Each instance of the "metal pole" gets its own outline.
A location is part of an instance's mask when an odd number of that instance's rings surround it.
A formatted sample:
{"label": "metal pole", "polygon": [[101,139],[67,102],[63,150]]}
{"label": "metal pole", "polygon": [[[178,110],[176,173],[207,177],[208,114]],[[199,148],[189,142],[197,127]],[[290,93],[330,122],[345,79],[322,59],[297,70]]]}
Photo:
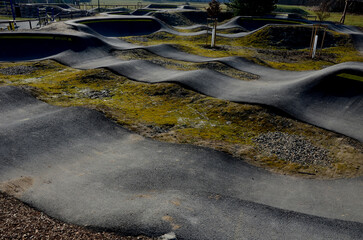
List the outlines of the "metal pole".
{"label": "metal pole", "polygon": [[8,0],[10,1],[11,9],[14,22],[16,17],[15,14],[12,0]]}

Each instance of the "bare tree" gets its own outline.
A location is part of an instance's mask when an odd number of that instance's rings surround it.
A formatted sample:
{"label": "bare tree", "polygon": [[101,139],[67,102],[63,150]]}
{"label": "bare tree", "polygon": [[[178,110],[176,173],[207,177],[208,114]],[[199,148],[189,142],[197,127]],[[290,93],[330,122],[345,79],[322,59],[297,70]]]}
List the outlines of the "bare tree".
{"label": "bare tree", "polygon": [[324,21],[328,18],[330,17],[330,12],[329,12],[334,1],[332,0],[325,0],[321,1],[317,1],[321,3],[317,6],[315,12],[319,20],[320,21]]}
{"label": "bare tree", "polygon": [[212,0],[209,4],[209,7],[206,9],[209,16],[209,17],[213,19],[213,29],[212,34],[211,47],[214,47],[215,45],[216,34],[217,22],[217,18],[221,11],[220,3],[216,0]]}

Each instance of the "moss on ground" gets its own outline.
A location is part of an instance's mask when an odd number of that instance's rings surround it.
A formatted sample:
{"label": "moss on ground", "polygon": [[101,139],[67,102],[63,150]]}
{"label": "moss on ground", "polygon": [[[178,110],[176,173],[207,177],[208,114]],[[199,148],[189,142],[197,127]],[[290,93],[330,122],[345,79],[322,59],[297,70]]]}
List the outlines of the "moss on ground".
{"label": "moss on ground", "polygon": [[[60,106],[83,106],[100,111],[123,126],[144,136],[163,141],[179,143],[185,143],[208,147],[222,151],[243,159],[253,165],[265,168],[275,172],[309,177],[328,178],[351,177],[362,175],[363,144],[351,139],[292,119],[273,109],[249,104],[239,104],[206,96],[183,88],[175,84],[149,84],[132,81],[124,77],[116,75],[104,69],[80,70],[69,68],[55,62],[48,60],[39,62],[11,63],[0,64],[0,68],[5,68],[23,65],[36,67],[33,72],[20,75],[10,75],[0,74],[0,84],[21,86],[29,90],[40,99],[48,103]],[[261,151],[253,139],[261,134],[275,131],[301,136],[316,146],[328,150],[330,163],[323,165],[312,164],[308,165],[291,162],[280,159],[275,155]]]}

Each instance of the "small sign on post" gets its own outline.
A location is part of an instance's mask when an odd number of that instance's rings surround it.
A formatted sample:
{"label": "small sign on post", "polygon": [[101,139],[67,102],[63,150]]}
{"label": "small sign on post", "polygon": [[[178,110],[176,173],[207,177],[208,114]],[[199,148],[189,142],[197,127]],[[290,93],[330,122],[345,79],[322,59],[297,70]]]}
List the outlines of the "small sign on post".
{"label": "small sign on post", "polygon": [[318,38],[319,32],[320,31],[321,33],[321,29],[325,29],[324,30],[321,42],[319,56],[324,46],[324,42],[326,34],[327,26],[328,25],[317,24],[316,26],[315,23],[312,27],[312,32],[310,46],[310,56],[311,58],[315,58],[318,48],[318,42],[319,36]]}
{"label": "small sign on post", "polygon": [[215,46],[216,35],[217,19],[212,19],[214,20],[213,23],[212,35],[211,42],[211,47],[214,48]]}

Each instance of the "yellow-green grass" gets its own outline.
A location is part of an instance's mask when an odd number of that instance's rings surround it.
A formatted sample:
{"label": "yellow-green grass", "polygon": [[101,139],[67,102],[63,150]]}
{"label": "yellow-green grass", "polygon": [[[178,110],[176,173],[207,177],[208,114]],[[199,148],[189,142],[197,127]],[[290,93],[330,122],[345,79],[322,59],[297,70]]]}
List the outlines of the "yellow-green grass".
{"label": "yellow-green grass", "polygon": [[[13,18],[10,14],[10,16],[1,15],[3,16],[0,16],[0,20],[13,20]],[[18,18],[18,17],[15,19],[20,21],[21,20],[34,20],[34,17],[33,19],[31,18]]]}
{"label": "yellow-green grass", "polygon": [[[210,42],[210,38],[205,35],[193,36],[189,37],[183,36],[178,36],[168,33],[163,32],[159,32],[154,34],[145,36],[137,37],[127,37],[121,38],[130,42],[146,46],[152,45],[163,44],[165,43],[174,45],[183,50],[190,53],[210,57],[223,57],[237,55],[247,55],[251,50],[242,47],[238,49],[234,49],[234,51],[229,51],[232,49],[213,49],[205,48],[206,44]],[[219,38],[217,44],[222,45],[227,45],[227,41],[231,47],[235,46],[235,39]]]}
{"label": "yellow-green grass", "polygon": [[[116,75],[104,69],[86,70],[79,70],[70,68],[48,60],[42,62],[8,63],[1,64],[0,68],[14,67],[20,65],[37,67],[33,72],[22,75],[8,75],[0,74],[0,84],[5,85],[25,86],[29,89],[40,99],[51,104],[65,107],[74,106],[85,106],[100,111],[123,126],[144,136],[163,141],[193,144],[213,148],[243,159],[251,164],[265,168],[275,172],[310,177],[328,178],[353,177],[363,174],[362,162],[363,156],[361,143],[345,137],[295,120],[280,114],[275,110],[260,106],[245,104],[239,104],[206,96],[183,88],[175,84],[149,84],[132,81],[124,77]],[[267,153],[259,148],[253,139],[263,133],[279,131],[300,136],[318,147],[327,149],[329,153],[329,158],[331,162],[326,165],[307,165],[290,162]],[[107,91],[107,95],[97,98],[92,98],[90,93],[99,92],[103,90]]]}
{"label": "yellow-green grass", "polygon": [[[280,10],[281,8],[281,11],[289,12],[304,13],[309,14],[307,15],[318,16],[317,15],[312,7],[301,6],[287,5],[277,5]],[[358,14],[354,14],[346,13],[345,25],[350,25],[354,26],[363,27],[363,15]],[[331,12],[329,17],[325,20],[335,22],[339,22],[342,16],[342,12]]]}
{"label": "yellow-green grass", "polygon": [[336,76],[341,77],[347,79],[358,81],[362,81],[363,83],[363,77],[361,76],[356,75],[354,74],[343,73],[339,74]]}
{"label": "yellow-green grass", "polygon": [[[268,39],[268,28],[267,28],[244,37],[236,38],[217,37],[217,48],[212,49],[208,47],[210,43],[210,36],[204,35],[185,37],[187,36],[177,36],[169,33],[161,32],[145,36],[131,37],[127,37],[121,38],[127,41],[144,46],[162,44],[167,43],[175,46],[181,50],[192,54],[210,57],[220,57],[239,56],[248,58],[258,63],[282,70],[315,70],[338,63],[350,61],[363,61],[363,56],[354,47],[348,35],[330,32],[339,40],[336,47],[325,48],[322,50],[318,50],[318,57],[313,60],[309,57],[310,53],[309,49],[290,50],[279,47],[272,46]],[[277,55],[281,55],[281,52],[288,56],[276,58]],[[265,52],[268,50],[269,54],[260,54],[261,50]]]}
{"label": "yellow-green grass", "polygon": [[[349,25],[361,27],[363,28],[363,15],[355,14],[349,14],[349,12],[346,16],[344,24],[347,25]],[[326,19],[329,21],[338,22],[339,22],[342,16],[342,13],[340,13],[332,12],[331,14],[330,12],[330,17]]]}
{"label": "yellow-green grass", "polygon": [[278,12],[295,13],[303,15],[313,15],[314,13],[310,7],[295,5],[289,5],[277,4],[276,6],[276,10],[274,11]]}

